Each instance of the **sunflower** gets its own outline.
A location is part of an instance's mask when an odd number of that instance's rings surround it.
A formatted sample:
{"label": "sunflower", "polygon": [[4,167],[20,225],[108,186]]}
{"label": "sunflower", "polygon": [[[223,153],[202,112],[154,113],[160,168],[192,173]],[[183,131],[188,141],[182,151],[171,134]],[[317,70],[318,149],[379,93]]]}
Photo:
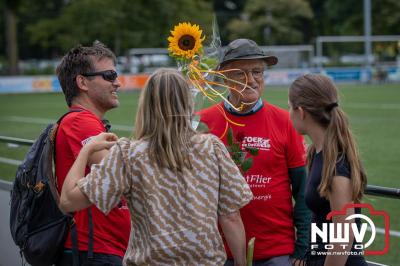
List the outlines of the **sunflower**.
{"label": "sunflower", "polygon": [[198,25],[184,22],[179,24],[175,26],[173,31],[171,31],[171,36],[168,37],[169,45],[168,49],[172,54],[173,56],[182,57],[190,59],[202,48],[202,41],[206,38],[203,36],[202,38],[202,31]]}

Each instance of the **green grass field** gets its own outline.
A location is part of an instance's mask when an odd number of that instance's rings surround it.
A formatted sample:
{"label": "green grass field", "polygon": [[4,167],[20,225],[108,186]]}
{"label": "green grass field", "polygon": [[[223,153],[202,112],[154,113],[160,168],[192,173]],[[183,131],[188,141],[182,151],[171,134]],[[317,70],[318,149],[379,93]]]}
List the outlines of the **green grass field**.
{"label": "green grass field", "polygon": [[[358,142],[364,164],[367,171],[369,184],[400,188],[400,142],[399,138],[400,126],[400,84],[386,84],[384,85],[339,85],[341,97],[340,104],[350,117],[351,125]],[[54,121],[66,111],[66,105],[62,94],[0,94],[0,120],[1,124],[0,135],[31,139],[37,137],[48,121]],[[116,128],[115,132],[120,136],[131,136],[131,129],[134,122],[139,92],[120,93],[120,107],[107,113],[107,117]],[[390,216],[390,229],[400,231],[400,200],[366,196],[365,202],[372,203],[376,210],[386,210]],[[388,254],[381,256],[371,256],[366,259],[390,265],[400,265],[400,237],[392,236],[390,240],[390,250]],[[287,109],[287,88],[267,87],[264,94],[265,99]],[[0,142],[0,157],[21,160],[28,147],[15,147]],[[0,176],[4,179],[11,181],[17,166],[0,162]],[[378,248],[383,246],[383,235],[378,235],[378,239],[375,244]],[[382,227],[382,223],[378,222],[377,226]]]}

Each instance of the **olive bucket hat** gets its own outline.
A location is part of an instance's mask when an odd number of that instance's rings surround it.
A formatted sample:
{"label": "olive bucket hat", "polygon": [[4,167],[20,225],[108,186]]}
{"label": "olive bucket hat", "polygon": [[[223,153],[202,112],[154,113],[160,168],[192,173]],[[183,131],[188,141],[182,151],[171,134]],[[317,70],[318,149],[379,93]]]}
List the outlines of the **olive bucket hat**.
{"label": "olive bucket hat", "polygon": [[220,69],[224,65],[229,62],[238,60],[259,59],[263,59],[268,66],[276,65],[278,61],[277,57],[268,55],[257,45],[257,43],[249,39],[237,39],[228,44],[225,50],[221,61],[219,65]]}

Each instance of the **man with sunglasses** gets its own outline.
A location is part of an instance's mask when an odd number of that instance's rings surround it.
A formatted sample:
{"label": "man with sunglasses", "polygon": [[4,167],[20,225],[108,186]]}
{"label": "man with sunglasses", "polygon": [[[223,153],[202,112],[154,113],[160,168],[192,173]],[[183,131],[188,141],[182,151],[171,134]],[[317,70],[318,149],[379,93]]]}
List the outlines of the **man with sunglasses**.
{"label": "man with sunglasses", "polygon": [[[91,137],[108,130],[102,121],[106,112],[119,105],[117,90],[121,85],[117,78],[115,54],[97,40],[91,47],[84,47],[79,45],[70,50],[63,58],[56,71],[62,89],[68,106],[71,112],[62,119],[57,132],[55,150],[56,174],[60,192],[67,174],[84,144],[89,141]],[[130,214],[124,200],[106,216],[93,205],[85,210],[74,213],[76,233],[73,229],[67,238],[64,251],[57,265],[122,265],[122,259],[126,250],[130,233]],[[86,169],[86,175],[90,170],[90,165],[100,162],[108,151],[104,150],[92,155]]]}
{"label": "man with sunglasses", "polygon": [[[278,60],[275,56],[267,56],[254,41],[246,39],[238,39],[231,42],[225,50],[218,69],[226,76],[225,84],[229,86],[230,92],[227,102],[223,102],[201,111],[201,121],[208,125],[210,132],[221,138],[227,146],[227,133],[229,126],[232,130],[234,139],[240,142],[241,149],[250,148],[258,148],[258,155],[253,157],[253,165],[244,175],[254,195],[253,200],[246,206],[240,210],[242,219],[245,227],[247,242],[250,238],[255,237],[254,259],[256,266],[274,265],[281,266],[296,264],[300,264],[304,256],[308,242],[308,228],[310,213],[304,202],[304,191],[306,174],[305,167],[305,151],[304,140],[295,130],[290,121],[288,112],[261,99],[264,86],[264,75],[265,67],[277,64]],[[230,251],[227,248],[228,260],[225,265],[234,265]],[[292,197],[295,201],[295,205],[292,204]],[[297,230],[297,238],[295,234],[295,226]]]}

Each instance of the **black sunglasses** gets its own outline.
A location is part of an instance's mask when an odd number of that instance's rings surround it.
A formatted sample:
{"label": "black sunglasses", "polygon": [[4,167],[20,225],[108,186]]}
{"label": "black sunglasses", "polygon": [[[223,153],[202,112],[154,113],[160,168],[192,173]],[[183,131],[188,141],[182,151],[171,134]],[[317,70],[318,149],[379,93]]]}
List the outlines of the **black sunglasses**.
{"label": "black sunglasses", "polygon": [[104,80],[111,81],[109,82],[114,82],[117,78],[118,77],[118,73],[113,70],[107,70],[103,71],[88,73],[84,73],[80,75],[87,77],[94,76],[102,76]]}

